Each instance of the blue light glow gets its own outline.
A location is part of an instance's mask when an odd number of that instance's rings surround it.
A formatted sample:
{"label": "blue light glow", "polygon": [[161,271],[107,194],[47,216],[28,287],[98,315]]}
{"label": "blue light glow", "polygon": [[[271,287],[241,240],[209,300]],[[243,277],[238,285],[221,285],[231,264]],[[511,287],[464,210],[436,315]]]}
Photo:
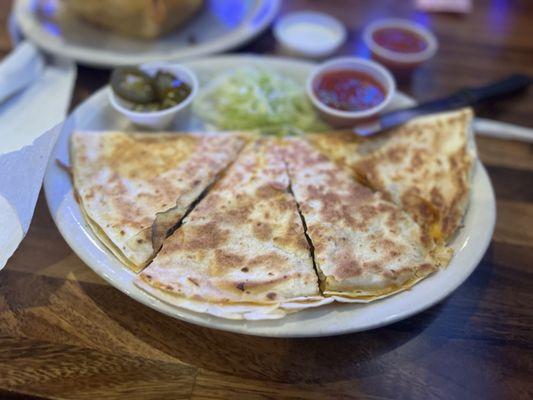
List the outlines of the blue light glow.
{"label": "blue light glow", "polygon": [[60,27],[56,24],[51,22],[46,21],[42,23],[44,30],[53,35],[58,37],[61,36],[61,31]]}
{"label": "blue light glow", "polygon": [[511,22],[511,7],[510,1],[506,0],[492,0],[489,7],[488,17],[491,28],[498,32],[502,32],[506,30]]}
{"label": "blue light glow", "polygon": [[242,21],[246,15],[248,7],[246,2],[239,0],[209,0],[208,6],[212,14],[222,23],[229,28],[233,28],[239,25]]}
{"label": "blue light glow", "polygon": [[429,29],[431,28],[432,23],[431,16],[427,13],[417,11],[412,14],[412,15],[410,19],[414,22],[419,24]]}
{"label": "blue light glow", "polygon": [[354,55],[360,57],[368,59],[372,58],[371,57],[371,53],[370,49],[366,46],[360,34],[359,36],[355,42],[355,48],[353,52]]}
{"label": "blue light glow", "polygon": [[49,1],[44,1],[40,3],[40,11],[43,15],[47,17],[51,17],[56,13],[58,6],[57,1],[53,0],[47,0]]}

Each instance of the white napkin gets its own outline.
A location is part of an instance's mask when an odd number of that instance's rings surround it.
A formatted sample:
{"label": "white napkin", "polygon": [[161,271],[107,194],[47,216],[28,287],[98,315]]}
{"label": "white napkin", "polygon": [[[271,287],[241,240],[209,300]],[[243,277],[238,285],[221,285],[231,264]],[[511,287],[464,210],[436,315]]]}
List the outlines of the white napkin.
{"label": "white napkin", "polygon": [[[76,75],[76,68],[72,61],[53,59],[39,66],[43,61],[43,57],[31,43],[21,42],[17,47],[0,65],[0,82],[9,82],[11,90],[22,87],[29,83],[28,87],[17,93],[7,95],[7,99],[0,103],[0,270],[4,267],[7,261],[21,242],[29,227],[49,157],[61,128],[69,106]],[[29,81],[28,72],[35,74]]]}
{"label": "white napkin", "polygon": [[44,58],[33,45],[27,42],[23,42],[13,50],[14,51],[5,58],[0,65],[0,104],[4,101],[18,92],[24,89],[32,83],[42,74],[44,67]]}

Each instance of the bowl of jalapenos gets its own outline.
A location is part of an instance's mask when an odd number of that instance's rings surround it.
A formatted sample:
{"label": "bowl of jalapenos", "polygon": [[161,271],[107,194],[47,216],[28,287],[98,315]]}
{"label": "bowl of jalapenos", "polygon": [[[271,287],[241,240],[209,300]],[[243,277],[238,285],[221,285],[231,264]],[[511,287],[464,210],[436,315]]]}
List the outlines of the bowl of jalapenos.
{"label": "bowl of jalapenos", "polygon": [[194,73],[184,66],[173,64],[147,64],[139,67],[124,67],[113,70],[110,83],[109,98],[111,104],[117,111],[136,125],[153,129],[164,129],[177,119],[186,119],[190,110],[190,106],[198,88],[198,82]]}

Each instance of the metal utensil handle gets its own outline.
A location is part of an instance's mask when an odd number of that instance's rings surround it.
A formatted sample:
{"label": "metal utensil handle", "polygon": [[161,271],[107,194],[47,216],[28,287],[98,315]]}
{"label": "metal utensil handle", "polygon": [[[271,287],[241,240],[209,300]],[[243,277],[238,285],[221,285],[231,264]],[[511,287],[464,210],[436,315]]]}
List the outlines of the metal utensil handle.
{"label": "metal utensil handle", "polygon": [[463,89],[462,94],[469,99],[469,103],[474,104],[479,102],[488,100],[522,91],[528,87],[532,80],[528,76],[521,74],[514,74],[504,79],[485,86],[468,88]]}

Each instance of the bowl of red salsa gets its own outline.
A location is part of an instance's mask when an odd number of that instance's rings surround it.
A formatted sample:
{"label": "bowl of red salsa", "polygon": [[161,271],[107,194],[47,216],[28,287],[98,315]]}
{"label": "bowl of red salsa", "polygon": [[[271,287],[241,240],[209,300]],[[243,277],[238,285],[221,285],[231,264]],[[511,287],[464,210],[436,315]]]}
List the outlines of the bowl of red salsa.
{"label": "bowl of red salsa", "polygon": [[308,96],[322,118],[331,125],[338,127],[349,127],[375,118],[391,102],[396,90],[396,85],[393,77],[388,70],[376,62],[356,57],[344,57],[334,59],[317,66],[308,78],[307,85]]}
{"label": "bowl of red salsa", "polygon": [[427,29],[421,25],[408,20],[402,19],[391,18],[377,20],[365,28],[363,34],[363,39],[367,47],[371,50],[373,58],[387,66],[396,73],[408,72],[411,71],[422,63],[433,57],[437,50],[438,46],[436,37]]}

